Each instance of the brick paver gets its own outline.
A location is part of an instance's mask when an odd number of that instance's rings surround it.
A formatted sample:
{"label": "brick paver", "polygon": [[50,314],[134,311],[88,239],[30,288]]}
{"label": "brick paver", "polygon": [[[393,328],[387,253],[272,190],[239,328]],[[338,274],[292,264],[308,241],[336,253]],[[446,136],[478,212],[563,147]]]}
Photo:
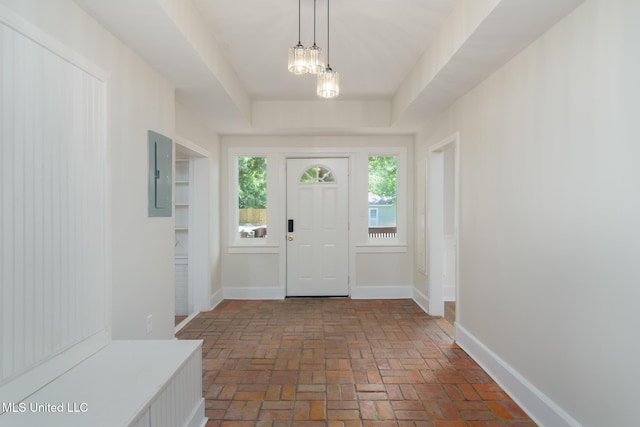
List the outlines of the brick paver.
{"label": "brick paver", "polygon": [[466,426],[470,427],[507,426],[531,427],[536,425],[507,395],[440,327],[435,319],[427,315],[412,300],[363,300],[310,298],[273,301],[226,300],[212,311],[198,315],[177,335],[181,339],[203,339],[203,394],[206,400],[205,413],[209,419],[207,427],[408,427]]}

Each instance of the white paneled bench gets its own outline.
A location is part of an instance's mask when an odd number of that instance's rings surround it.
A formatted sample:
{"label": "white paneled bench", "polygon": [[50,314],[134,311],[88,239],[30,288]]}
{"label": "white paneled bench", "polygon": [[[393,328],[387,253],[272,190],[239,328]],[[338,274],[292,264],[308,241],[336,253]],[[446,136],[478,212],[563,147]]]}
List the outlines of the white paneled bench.
{"label": "white paneled bench", "polygon": [[147,427],[203,427],[206,423],[202,393],[202,370],[201,341],[166,340],[162,341],[114,341],[20,402],[3,402],[4,414],[0,415],[0,426],[23,427],[41,426],[54,427],[118,427],[122,426]]}

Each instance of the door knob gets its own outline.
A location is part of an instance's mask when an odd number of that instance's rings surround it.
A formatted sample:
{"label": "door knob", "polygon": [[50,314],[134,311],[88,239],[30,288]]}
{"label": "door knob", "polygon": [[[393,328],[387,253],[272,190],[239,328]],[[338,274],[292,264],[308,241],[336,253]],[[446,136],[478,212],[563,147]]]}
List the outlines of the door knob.
{"label": "door knob", "polygon": [[291,236],[288,236],[287,240],[289,241],[293,241],[294,239],[294,237],[290,235]]}

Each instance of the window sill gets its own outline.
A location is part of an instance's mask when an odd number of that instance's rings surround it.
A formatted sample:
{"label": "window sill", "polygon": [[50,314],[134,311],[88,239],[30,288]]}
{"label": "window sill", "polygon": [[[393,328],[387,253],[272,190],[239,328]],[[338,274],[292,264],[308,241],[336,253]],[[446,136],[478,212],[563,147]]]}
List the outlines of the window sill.
{"label": "window sill", "polygon": [[356,253],[406,253],[408,250],[408,245],[391,242],[374,242],[365,244],[356,245]]}

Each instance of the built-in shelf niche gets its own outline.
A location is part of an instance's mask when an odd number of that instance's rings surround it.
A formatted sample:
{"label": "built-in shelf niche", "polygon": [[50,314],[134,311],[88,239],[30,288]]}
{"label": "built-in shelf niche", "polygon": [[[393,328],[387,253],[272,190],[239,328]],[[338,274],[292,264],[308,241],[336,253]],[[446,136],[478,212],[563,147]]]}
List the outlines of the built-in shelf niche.
{"label": "built-in shelf niche", "polygon": [[176,159],[175,164],[175,255],[177,257],[184,257],[188,256],[189,196],[189,187],[190,165],[189,159]]}

